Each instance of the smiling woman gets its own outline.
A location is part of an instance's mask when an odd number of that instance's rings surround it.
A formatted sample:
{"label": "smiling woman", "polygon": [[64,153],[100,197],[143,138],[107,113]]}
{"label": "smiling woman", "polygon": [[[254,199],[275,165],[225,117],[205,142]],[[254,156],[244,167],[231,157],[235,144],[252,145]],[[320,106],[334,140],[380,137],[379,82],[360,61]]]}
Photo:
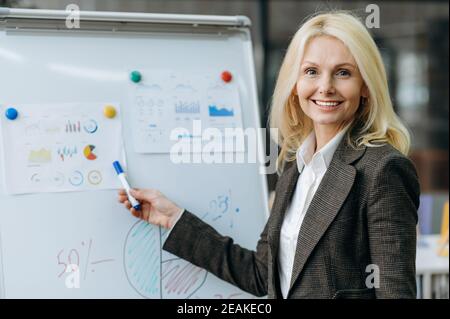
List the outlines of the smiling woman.
{"label": "smiling woman", "polygon": [[344,127],[352,121],[360,103],[361,98],[368,98],[368,92],[354,59],[349,51],[341,41],[333,37],[327,36],[321,36],[311,40],[306,49],[301,67],[299,76],[294,94],[298,96],[299,101],[302,111],[312,120],[317,140],[317,151]]}
{"label": "smiling woman", "polygon": [[247,250],[234,243],[231,238],[223,236],[189,211],[180,208],[155,190],[135,190],[131,194],[143,203],[143,212],[138,212],[132,208],[123,189],[119,194],[119,199],[134,215],[154,224],[170,228],[170,233],[164,245],[164,249],[201,267],[248,292],[260,296],[268,294],[270,298],[416,298],[415,267],[417,210],[419,203],[419,184],[414,166],[406,156],[409,148],[409,134],[394,112],[390,100],[385,71],[379,52],[372,38],[358,18],[346,12],[332,12],[314,16],[304,23],[292,40],[281,68],[274,93],[271,114],[271,127],[279,129],[279,145],[281,149],[278,161],[281,172],[271,213],[255,251]]}
{"label": "smiling woman", "polygon": [[[389,94],[385,69],[378,48],[369,33],[359,19],[347,12],[335,12],[333,13],[316,15],[307,21],[297,32],[291,42],[280,70],[274,93],[270,118],[271,126],[280,130],[278,142],[281,148],[279,160],[281,170],[285,161],[294,161],[296,151],[314,127],[318,139],[319,149],[347,124],[351,124],[347,136],[348,143],[355,147],[363,145],[370,146],[388,143],[405,155],[409,152],[410,138],[407,130],[394,112]],[[350,134],[357,131],[355,138],[351,139]]]}

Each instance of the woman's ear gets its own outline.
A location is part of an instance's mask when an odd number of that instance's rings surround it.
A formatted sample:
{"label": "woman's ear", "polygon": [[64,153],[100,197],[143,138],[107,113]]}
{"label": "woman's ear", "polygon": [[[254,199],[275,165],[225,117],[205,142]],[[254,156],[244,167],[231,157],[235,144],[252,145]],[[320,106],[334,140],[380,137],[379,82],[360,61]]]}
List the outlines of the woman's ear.
{"label": "woman's ear", "polygon": [[361,90],[361,96],[364,98],[368,98],[369,96],[369,91],[366,85],[367,84],[363,84],[363,86]]}

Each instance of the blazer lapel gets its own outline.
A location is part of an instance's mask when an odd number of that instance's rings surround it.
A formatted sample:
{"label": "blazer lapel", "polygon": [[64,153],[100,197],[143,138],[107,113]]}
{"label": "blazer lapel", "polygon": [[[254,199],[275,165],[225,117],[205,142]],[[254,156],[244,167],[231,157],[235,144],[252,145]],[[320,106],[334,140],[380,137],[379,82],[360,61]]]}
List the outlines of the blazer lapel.
{"label": "blazer lapel", "polygon": [[273,265],[276,265],[278,254],[281,226],[289,203],[293,194],[298,178],[299,174],[297,166],[295,160],[290,167],[286,168],[286,172],[283,176],[278,182],[280,186],[277,190],[276,199],[273,206],[272,212],[273,216],[273,220],[271,230],[271,240],[269,241],[272,249]]}
{"label": "blazer lapel", "polygon": [[356,169],[350,163],[361,157],[365,150],[365,146],[361,149],[355,150],[349,146],[344,138],[338,147],[328,168],[312,200],[304,218],[299,234],[294,261],[293,269],[290,286],[291,289],[303,269],[308,258],[319,241],[339,211],[348,195],[353,185],[356,174]]}

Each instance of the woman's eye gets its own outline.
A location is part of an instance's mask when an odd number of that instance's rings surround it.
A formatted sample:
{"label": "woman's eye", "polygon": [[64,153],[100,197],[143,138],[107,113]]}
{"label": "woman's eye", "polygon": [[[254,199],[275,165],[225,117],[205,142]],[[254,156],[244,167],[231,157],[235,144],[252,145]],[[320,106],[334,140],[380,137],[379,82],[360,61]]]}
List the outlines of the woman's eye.
{"label": "woman's eye", "polygon": [[306,69],[305,72],[305,74],[310,75],[315,75],[316,73],[317,72],[313,69]]}
{"label": "woman's eye", "polygon": [[346,70],[339,70],[337,73],[337,75],[342,76],[349,76],[350,74],[350,72]]}

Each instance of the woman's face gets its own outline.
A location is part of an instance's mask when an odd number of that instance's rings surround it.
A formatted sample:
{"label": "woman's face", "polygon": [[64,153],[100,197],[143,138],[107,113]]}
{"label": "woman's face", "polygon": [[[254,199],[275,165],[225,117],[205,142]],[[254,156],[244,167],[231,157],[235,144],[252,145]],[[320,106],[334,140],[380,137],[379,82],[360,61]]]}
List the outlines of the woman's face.
{"label": "woman's face", "polygon": [[310,40],[306,47],[300,69],[300,74],[297,82],[296,89],[301,107],[304,113],[313,121],[315,129],[330,129],[337,132],[353,119],[355,113],[359,105],[361,96],[367,97],[367,90],[365,87],[364,82],[353,57],[345,45],[339,40],[330,36],[320,36]]}

